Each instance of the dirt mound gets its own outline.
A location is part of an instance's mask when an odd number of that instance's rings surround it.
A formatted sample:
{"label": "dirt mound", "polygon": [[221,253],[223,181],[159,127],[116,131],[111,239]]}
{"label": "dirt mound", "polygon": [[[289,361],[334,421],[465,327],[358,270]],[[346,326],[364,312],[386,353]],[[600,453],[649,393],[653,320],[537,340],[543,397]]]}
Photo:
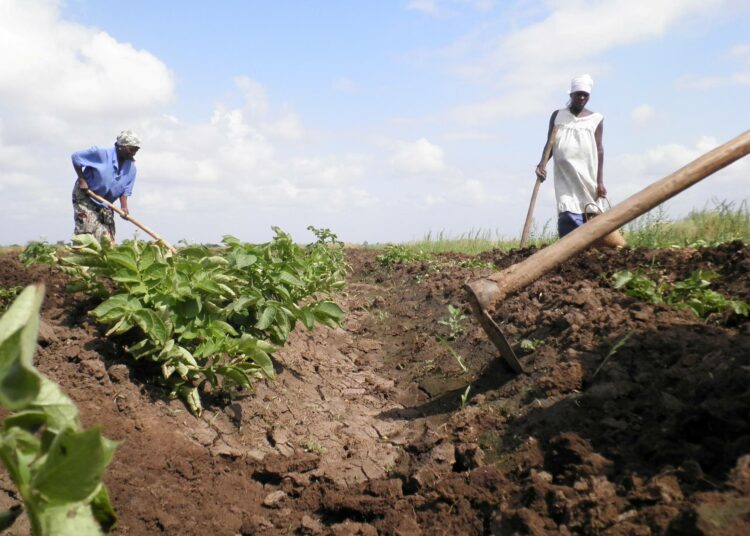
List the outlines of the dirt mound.
{"label": "dirt mound", "polygon": [[[435,338],[446,335],[447,305],[467,307],[463,284],[483,273],[456,254],[428,262],[384,268],[377,262],[375,250],[349,250],[352,271],[347,289],[339,299],[348,314],[343,329],[297,330],[276,357],[278,378],[229,403],[209,402],[203,416],[196,419],[178,400],[169,400],[152,369],[130,366],[119,339],[108,339],[85,313],[95,304],[83,295],[65,292],[66,278],[53,267],[24,267],[10,256],[0,257],[0,288],[45,281],[47,289],[37,366],[60,385],[80,407],[85,425],[102,422],[106,436],[123,441],[105,478],[121,521],[114,534],[750,534],[750,321],[730,312],[702,322],[686,310],[643,303],[613,289],[609,278],[616,270],[646,267],[676,280],[698,268],[720,273],[712,288],[750,302],[750,249],[739,243],[704,249],[593,251],[582,254],[502,303],[494,317],[514,343],[529,342],[519,353],[529,375],[515,376],[502,365],[494,348],[474,320],[464,321],[465,331],[449,343]],[[530,255],[533,250],[482,254],[479,259],[503,268]],[[0,480],[0,508],[16,504],[19,500],[6,476]],[[29,531],[22,523],[13,529],[20,535]]]}

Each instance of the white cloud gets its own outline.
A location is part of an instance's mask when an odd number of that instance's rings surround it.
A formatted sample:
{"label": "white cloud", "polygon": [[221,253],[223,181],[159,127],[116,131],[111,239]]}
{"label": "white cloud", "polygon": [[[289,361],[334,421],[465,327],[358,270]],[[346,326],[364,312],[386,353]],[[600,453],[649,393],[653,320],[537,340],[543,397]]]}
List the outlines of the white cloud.
{"label": "white cloud", "polygon": [[[613,159],[608,167],[607,176],[618,179],[609,179],[608,189],[619,192],[620,200],[671,174],[717,147],[719,143],[714,137],[702,136],[691,145],[675,143],[659,145],[642,153],[625,154]],[[747,175],[750,170],[750,164],[746,158],[740,160],[708,177],[672,199],[669,204],[683,214],[693,208],[703,207],[708,200],[714,197],[721,199],[750,199],[750,183],[747,179]]]}
{"label": "white cloud", "polygon": [[413,143],[399,142],[395,152],[390,161],[394,169],[400,172],[411,174],[438,173],[445,171],[446,167],[442,148],[430,142],[425,138],[422,138]]}
{"label": "white cloud", "polygon": [[653,123],[657,116],[656,110],[651,106],[646,104],[642,104],[633,109],[630,114],[631,120],[638,126],[645,126]]}
{"label": "white cloud", "polygon": [[410,0],[407,4],[406,9],[416,11],[432,15],[438,14],[439,10],[436,0]]}
{"label": "white cloud", "polygon": [[731,73],[726,75],[694,76],[686,76],[681,78],[678,82],[678,87],[685,89],[704,90],[710,90],[724,87],[735,86],[750,86],[750,45],[746,44],[740,44],[732,47],[727,55],[730,60],[739,63],[738,69]]}
{"label": "white cloud", "polygon": [[410,0],[406,5],[407,10],[420,12],[435,17],[445,17],[454,16],[467,7],[470,9],[481,12],[487,12],[492,11],[496,5],[496,0]]}
{"label": "white cloud", "polygon": [[46,110],[50,118],[66,120],[94,117],[103,113],[117,115],[123,117],[154,109],[173,98],[174,82],[171,73],[161,61],[146,51],[138,50],[128,43],[119,43],[106,33],[60,19],[58,2],[47,0],[28,2],[17,0],[4,0],[0,6],[0,55],[4,58],[0,76],[0,98],[24,110]]}
{"label": "white cloud", "polygon": [[431,208],[435,206],[450,204],[453,207],[481,207],[491,205],[500,206],[505,200],[504,196],[489,193],[485,185],[482,181],[474,179],[464,179],[460,174],[444,182],[440,188],[440,194],[432,191],[423,196],[420,203],[423,208]]}
{"label": "white cloud", "polygon": [[628,0],[581,0],[559,1],[548,1],[549,11],[542,19],[498,38],[493,25],[487,25],[486,31],[467,35],[442,51],[442,61],[452,62],[452,71],[460,76],[480,82],[495,90],[497,97],[468,103],[454,108],[446,115],[466,124],[490,123],[499,119],[541,112],[540,105],[556,95],[562,100],[568,91],[567,82],[577,72],[591,72],[595,78],[606,75],[610,67],[598,59],[603,53],[614,48],[642,42],[660,37],[680,20],[716,9],[728,0],[659,0],[647,3]]}

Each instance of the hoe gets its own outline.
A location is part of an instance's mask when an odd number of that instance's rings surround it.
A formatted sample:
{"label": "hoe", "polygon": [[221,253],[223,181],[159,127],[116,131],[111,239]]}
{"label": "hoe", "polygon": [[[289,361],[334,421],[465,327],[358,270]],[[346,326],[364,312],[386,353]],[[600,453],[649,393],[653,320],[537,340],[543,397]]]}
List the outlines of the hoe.
{"label": "hoe", "polygon": [[88,189],[87,191],[89,196],[112,209],[124,219],[129,221],[144,231],[152,237],[159,243],[161,243],[170,251],[175,254],[177,250],[169,243],[164,240],[149,228],[128,214],[127,214],[119,208],[102,197]]}
{"label": "hoe", "polygon": [[484,330],[510,368],[517,373],[525,372],[506,337],[491,315],[502,300],[525,287],[578,253],[595,244],[598,240],[710,175],[750,153],[750,130],[700,157],[679,170],[638,192],[610,210],[591,220],[553,244],[500,272],[469,282],[466,287],[472,309]]}

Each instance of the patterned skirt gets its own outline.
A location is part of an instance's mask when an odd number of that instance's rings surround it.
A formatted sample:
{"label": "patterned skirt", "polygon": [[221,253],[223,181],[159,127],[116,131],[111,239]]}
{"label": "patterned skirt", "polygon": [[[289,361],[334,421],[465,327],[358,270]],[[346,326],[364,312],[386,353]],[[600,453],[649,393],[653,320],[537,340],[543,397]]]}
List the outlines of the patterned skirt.
{"label": "patterned skirt", "polygon": [[111,208],[102,206],[94,202],[85,191],[80,189],[77,180],[72,193],[72,201],[74,212],[74,234],[90,234],[100,240],[104,235],[114,242],[115,230],[114,212]]}

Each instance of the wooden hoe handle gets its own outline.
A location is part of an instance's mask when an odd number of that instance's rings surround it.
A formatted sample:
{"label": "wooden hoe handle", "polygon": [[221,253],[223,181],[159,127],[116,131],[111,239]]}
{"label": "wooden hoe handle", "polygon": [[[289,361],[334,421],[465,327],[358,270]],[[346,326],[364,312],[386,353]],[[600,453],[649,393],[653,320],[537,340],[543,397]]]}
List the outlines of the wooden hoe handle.
{"label": "wooden hoe handle", "polygon": [[537,177],[533,190],[527,214],[520,242],[520,248],[526,247],[530,230],[534,209],[537,196],[540,186],[543,181]]}
{"label": "wooden hoe handle", "polygon": [[128,220],[148,234],[158,242],[160,242],[166,246],[173,254],[177,252],[175,248],[165,240],[160,237],[153,231],[128,214],[123,211],[112,203],[95,193],[89,189],[86,190],[89,196],[112,209],[124,219]]}
{"label": "wooden hoe handle", "polygon": [[[520,242],[520,248],[524,248],[527,243],[537,196],[541,184],[545,179],[538,176],[534,186]],[[541,164],[545,168],[552,155],[553,144],[555,139],[558,128],[556,124],[552,129],[544,149]]]}

